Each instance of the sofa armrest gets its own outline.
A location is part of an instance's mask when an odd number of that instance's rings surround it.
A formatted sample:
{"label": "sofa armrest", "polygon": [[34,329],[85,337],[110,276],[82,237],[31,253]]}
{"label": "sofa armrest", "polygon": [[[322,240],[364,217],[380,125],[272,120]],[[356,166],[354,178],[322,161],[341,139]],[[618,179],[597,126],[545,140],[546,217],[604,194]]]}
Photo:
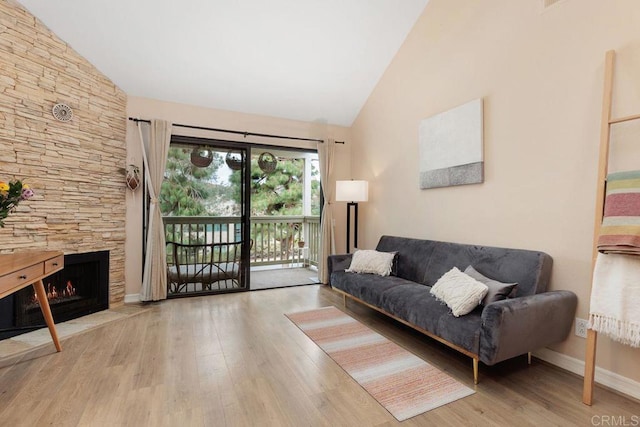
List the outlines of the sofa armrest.
{"label": "sofa armrest", "polygon": [[349,267],[352,259],[352,254],[339,254],[335,255],[329,255],[327,259],[328,263],[328,276],[330,277],[333,272],[338,271],[343,271]]}
{"label": "sofa armrest", "polygon": [[577,296],[571,291],[550,291],[534,295],[498,301],[487,305],[482,312],[482,320],[479,355],[482,362],[489,365],[545,347],[551,344],[563,341],[569,334],[577,306]]}

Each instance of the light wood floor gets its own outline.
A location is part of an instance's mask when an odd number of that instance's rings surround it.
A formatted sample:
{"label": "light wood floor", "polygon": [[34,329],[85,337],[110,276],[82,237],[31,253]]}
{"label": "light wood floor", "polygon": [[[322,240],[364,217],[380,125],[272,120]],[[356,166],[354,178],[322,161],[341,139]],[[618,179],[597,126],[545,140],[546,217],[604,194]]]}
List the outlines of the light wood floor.
{"label": "light wood floor", "polygon": [[[64,340],[62,353],[55,353],[52,345],[0,370],[0,426],[76,425],[189,426],[389,426],[400,424],[282,314],[333,304],[341,308],[342,299],[326,287],[314,285],[253,292],[171,300],[157,304],[143,313]],[[402,426],[463,426],[467,425],[542,426],[591,426],[593,417],[608,416],[631,422],[640,420],[640,404],[598,387],[593,407],[581,404],[581,378],[535,360],[529,367],[524,357],[494,367],[480,366],[480,381],[476,394],[405,421]],[[472,365],[469,359],[369,309],[349,302],[348,313],[472,387]]]}
{"label": "light wood floor", "polygon": [[283,287],[305,285],[309,285],[318,283],[317,275],[317,271],[310,268],[280,268],[276,269],[250,271],[250,284],[251,290],[271,289]]}

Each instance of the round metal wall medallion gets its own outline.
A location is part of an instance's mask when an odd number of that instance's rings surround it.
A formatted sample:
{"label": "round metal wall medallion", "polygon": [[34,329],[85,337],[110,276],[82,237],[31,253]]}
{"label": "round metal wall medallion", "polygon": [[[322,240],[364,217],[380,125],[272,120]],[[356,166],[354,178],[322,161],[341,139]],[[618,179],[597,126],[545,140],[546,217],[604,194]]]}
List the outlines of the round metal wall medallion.
{"label": "round metal wall medallion", "polygon": [[73,116],[73,112],[71,108],[66,104],[58,103],[53,106],[52,112],[54,117],[58,120],[63,122],[67,122],[71,120]]}

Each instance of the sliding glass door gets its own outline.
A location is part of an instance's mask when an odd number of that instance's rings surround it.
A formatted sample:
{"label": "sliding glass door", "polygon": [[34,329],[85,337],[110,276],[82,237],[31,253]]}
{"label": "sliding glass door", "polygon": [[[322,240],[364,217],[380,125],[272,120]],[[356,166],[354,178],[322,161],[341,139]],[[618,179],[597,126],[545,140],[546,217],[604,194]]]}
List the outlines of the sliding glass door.
{"label": "sliding glass door", "polygon": [[247,212],[248,198],[248,148],[228,142],[173,135],[160,197],[160,206],[163,214],[167,244],[168,292],[169,297],[248,290],[249,281],[249,251],[252,244],[249,234],[249,225]]}
{"label": "sliding glass door", "polygon": [[319,246],[320,180],[317,154],[315,151],[271,146],[252,147],[250,164],[251,204],[251,220],[250,237],[253,244],[251,250],[251,267],[252,273],[251,290],[278,287],[313,284],[318,282],[317,273]]}
{"label": "sliding glass door", "polygon": [[158,204],[163,215],[167,246],[168,297],[231,292],[316,283],[319,248],[320,185],[317,152],[308,150],[259,145],[173,135]]}

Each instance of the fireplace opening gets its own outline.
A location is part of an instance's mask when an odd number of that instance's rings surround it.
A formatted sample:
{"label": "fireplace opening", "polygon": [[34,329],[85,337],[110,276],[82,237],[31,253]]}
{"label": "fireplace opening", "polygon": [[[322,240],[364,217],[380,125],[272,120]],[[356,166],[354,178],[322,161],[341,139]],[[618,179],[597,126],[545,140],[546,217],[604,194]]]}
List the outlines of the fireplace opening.
{"label": "fireplace opening", "polygon": [[[109,251],[99,251],[95,252],[65,255],[65,265],[64,269],[44,279],[43,282],[54,320],[57,323],[69,320],[99,311],[108,309],[109,269]],[[0,301],[0,307],[7,307],[12,306],[12,310],[2,310],[0,317],[0,339],[8,338],[23,333],[46,326],[41,310],[39,301],[32,286],[28,286]],[[3,301],[10,298],[14,299],[12,303]]]}

